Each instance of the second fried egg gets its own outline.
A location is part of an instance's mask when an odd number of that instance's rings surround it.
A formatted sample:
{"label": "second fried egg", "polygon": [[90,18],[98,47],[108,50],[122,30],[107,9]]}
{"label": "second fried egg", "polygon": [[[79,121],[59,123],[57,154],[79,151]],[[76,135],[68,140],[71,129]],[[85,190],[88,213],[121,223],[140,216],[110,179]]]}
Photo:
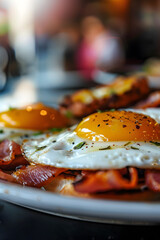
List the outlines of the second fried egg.
{"label": "second fried egg", "polygon": [[[55,129],[59,129],[63,128],[67,126],[68,122],[67,118],[57,111],[56,109],[49,107],[46,106],[41,103],[35,103],[37,104],[32,104],[19,109],[17,108],[12,108],[7,111],[1,112],[0,113],[0,141],[5,140],[3,139],[8,139],[16,141],[17,143],[21,143],[22,139],[27,138],[33,138],[33,136],[37,138],[46,136],[50,133],[52,134],[52,131],[49,130]],[[43,135],[44,132],[44,136]]]}

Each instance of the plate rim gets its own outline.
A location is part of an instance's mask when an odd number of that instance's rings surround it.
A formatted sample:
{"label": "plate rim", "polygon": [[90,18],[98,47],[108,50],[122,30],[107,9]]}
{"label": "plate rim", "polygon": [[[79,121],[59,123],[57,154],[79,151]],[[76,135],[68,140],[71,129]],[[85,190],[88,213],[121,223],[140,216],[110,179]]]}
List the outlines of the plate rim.
{"label": "plate rim", "polygon": [[19,205],[39,211],[57,215],[61,215],[67,217],[89,220],[99,222],[124,222],[129,224],[138,223],[145,223],[156,224],[160,223],[160,203],[154,202],[155,203],[147,202],[135,202],[114,200],[94,199],[82,198],[70,196],[61,195],[57,193],[48,192],[43,190],[19,185],[13,183],[9,183],[1,180],[0,183],[0,199],[14,204]]}

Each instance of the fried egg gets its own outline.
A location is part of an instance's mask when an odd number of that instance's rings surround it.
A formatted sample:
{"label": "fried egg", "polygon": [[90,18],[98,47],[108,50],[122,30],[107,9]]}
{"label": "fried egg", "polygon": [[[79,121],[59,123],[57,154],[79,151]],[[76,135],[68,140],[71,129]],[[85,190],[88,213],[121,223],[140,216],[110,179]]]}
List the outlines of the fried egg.
{"label": "fried egg", "polygon": [[28,138],[33,137],[37,138],[42,137],[46,137],[49,132],[49,129],[56,128],[58,129],[66,126],[68,121],[66,117],[61,114],[56,110],[50,107],[46,107],[41,103],[37,103],[35,104],[29,105],[25,107],[20,109],[16,108],[12,108],[7,111],[1,112],[0,113],[0,142],[4,139],[10,139],[16,141],[17,143],[21,143],[24,138]]}
{"label": "fried egg", "polygon": [[61,133],[42,139],[25,140],[22,147],[25,155],[31,163],[48,165],[60,168],[77,169],[88,169],[92,170],[101,169],[119,169],[128,166],[133,166],[143,168],[160,168],[160,109],[154,109],[156,110],[138,111],[133,110],[127,111],[112,111],[92,114],[85,118],[76,126],[69,128]]}

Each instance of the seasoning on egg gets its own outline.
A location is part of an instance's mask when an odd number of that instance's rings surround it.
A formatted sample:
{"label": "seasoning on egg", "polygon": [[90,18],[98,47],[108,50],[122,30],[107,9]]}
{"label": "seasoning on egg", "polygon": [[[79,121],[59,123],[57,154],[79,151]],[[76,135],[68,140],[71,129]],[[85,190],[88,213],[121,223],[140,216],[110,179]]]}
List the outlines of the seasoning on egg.
{"label": "seasoning on egg", "polygon": [[98,150],[108,150],[112,149],[111,146],[107,146],[106,148],[101,148]]}
{"label": "seasoning on egg", "polygon": [[73,149],[76,149],[74,150],[82,148],[85,144],[87,142],[81,142],[75,146],[74,147]]}
{"label": "seasoning on egg", "polygon": [[151,141],[149,142],[157,146],[160,146],[160,143],[159,142],[155,142]]}
{"label": "seasoning on egg", "polygon": [[131,149],[135,150],[139,150],[140,149],[132,146],[131,145]]}

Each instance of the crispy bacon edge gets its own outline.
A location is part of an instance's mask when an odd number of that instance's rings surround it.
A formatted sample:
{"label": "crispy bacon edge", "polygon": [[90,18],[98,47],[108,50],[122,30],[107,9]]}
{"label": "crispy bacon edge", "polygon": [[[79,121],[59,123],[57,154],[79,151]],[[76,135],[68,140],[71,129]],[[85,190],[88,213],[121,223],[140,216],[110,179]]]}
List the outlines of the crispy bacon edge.
{"label": "crispy bacon edge", "polygon": [[145,176],[145,180],[147,187],[151,190],[155,192],[160,192],[160,170],[146,170]]}
{"label": "crispy bacon edge", "polygon": [[40,188],[50,183],[56,177],[61,173],[65,170],[64,169],[60,169],[53,167],[41,165],[28,165],[26,168],[25,166],[20,169],[16,171],[11,174],[6,173],[0,170],[0,179],[5,180],[11,182],[15,182],[20,184],[23,185]]}
{"label": "crispy bacon edge", "polygon": [[27,165],[28,163],[26,159],[22,156],[22,154],[21,150],[20,145],[15,142],[11,140],[6,140],[8,139],[4,140],[0,143],[0,168],[3,169],[8,170],[12,170],[16,167],[20,165]]}
{"label": "crispy bacon edge", "polygon": [[98,171],[93,173],[88,171],[82,178],[82,179],[74,183],[73,184],[74,188],[77,192],[84,193],[92,193],[108,191],[113,190],[133,189],[137,186],[138,180],[138,173],[136,168],[131,167],[129,168],[130,180],[127,179],[123,177],[122,171],[118,170],[114,170]]}
{"label": "crispy bacon edge", "polygon": [[[15,182],[20,184],[35,187],[41,187],[49,183],[57,176],[62,172],[64,171],[64,169],[60,169],[48,166],[40,165],[29,165],[28,161],[26,160],[22,154],[21,148],[20,145],[15,142],[11,140],[6,139],[0,143],[0,179],[11,182]],[[10,175],[7,171],[15,170],[17,167],[21,167],[20,169],[15,171],[11,174]]]}
{"label": "crispy bacon edge", "polygon": [[148,97],[148,98],[138,103],[135,107],[136,108],[141,109],[152,108],[160,106],[160,91],[158,91],[151,93]]}

